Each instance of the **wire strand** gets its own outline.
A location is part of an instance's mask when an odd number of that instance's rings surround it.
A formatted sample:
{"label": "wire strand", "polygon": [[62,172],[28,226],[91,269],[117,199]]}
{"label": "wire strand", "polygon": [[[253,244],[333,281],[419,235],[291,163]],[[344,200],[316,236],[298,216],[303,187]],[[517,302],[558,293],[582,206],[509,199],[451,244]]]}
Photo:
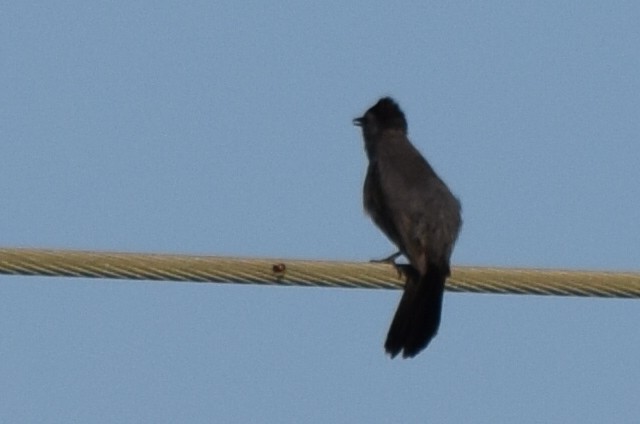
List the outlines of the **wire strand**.
{"label": "wire strand", "polygon": [[[0,248],[0,274],[34,276],[51,276],[166,281],[230,283],[294,286],[397,289],[403,287],[403,281],[394,268],[388,264],[280,259],[264,259],[204,256],[103,252],[42,249]],[[574,271],[564,270],[455,266],[447,283],[447,290],[457,292],[607,297],[614,298],[640,298],[640,272]]]}

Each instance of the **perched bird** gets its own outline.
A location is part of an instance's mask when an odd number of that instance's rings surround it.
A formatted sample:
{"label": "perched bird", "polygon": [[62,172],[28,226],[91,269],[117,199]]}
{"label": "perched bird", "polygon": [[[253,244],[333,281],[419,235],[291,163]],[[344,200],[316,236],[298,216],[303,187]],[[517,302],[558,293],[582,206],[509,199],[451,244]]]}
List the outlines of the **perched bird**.
{"label": "perched bird", "polygon": [[385,344],[386,351],[392,358],[402,351],[403,358],[413,357],[425,348],[437,332],[440,320],[445,281],[450,274],[450,257],[462,224],[460,203],[424,158],[408,139],[405,115],[393,99],[386,97],[381,99],[361,117],[354,119],[353,124],[361,127],[369,163],[364,185],[364,207],[374,222],[408,260],[410,265],[396,265],[406,279],[404,292],[390,327]]}

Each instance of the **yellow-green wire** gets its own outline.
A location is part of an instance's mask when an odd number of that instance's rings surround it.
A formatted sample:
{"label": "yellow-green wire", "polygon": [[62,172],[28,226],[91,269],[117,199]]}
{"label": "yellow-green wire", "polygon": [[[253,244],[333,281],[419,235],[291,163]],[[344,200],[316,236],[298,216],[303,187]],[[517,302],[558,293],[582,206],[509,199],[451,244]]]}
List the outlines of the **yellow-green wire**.
{"label": "yellow-green wire", "polygon": [[[42,249],[27,249],[1,248],[0,253],[0,274],[166,281],[234,283],[270,285],[397,289],[402,287],[403,282],[392,265],[361,262],[318,261],[276,258],[270,259],[224,257],[79,251]],[[582,296],[632,298],[640,297],[640,273],[630,272],[577,271],[542,269],[521,269],[467,266],[454,266],[447,284],[447,290],[461,292]]]}

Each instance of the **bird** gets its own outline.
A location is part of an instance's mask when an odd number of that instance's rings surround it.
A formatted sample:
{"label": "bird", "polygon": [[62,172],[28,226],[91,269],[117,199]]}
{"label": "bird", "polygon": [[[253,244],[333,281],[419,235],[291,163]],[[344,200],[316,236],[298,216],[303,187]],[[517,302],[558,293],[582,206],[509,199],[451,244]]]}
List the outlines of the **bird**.
{"label": "bird", "polygon": [[[450,273],[450,259],[462,225],[461,204],[423,156],[413,145],[408,137],[408,125],[403,111],[392,97],[383,97],[360,117],[353,120],[354,125],[361,127],[368,164],[363,191],[363,207],[375,224],[400,251],[388,258],[405,278],[404,291],[389,329],[384,347],[387,353],[394,359],[401,351],[404,358],[413,358],[425,348],[437,333],[440,323],[445,282]],[[410,264],[395,264],[395,258],[402,253]]]}

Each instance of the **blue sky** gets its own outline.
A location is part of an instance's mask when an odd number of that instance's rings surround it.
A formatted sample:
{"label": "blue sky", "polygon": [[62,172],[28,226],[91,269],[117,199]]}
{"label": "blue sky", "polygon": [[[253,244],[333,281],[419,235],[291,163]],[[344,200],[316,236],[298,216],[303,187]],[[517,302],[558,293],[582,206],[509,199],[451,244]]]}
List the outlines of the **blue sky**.
{"label": "blue sky", "polygon": [[[447,4],[364,2],[287,3],[229,2],[53,2],[10,2],[3,7],[0,43],[0,134],[0,231],[3,247],[34,247],[364,261],[391,253],[394,249],[362,212],[361,190],[366,164],[360,132],[350,122],[383,95],[394,95],[408,116],[410,137],[463,202],[464,226],[452,260],[457,264],[619,270],[639,270],[640,147],[640,6],[634,2],[482,2]],[[124,422],[308,422],[438,422],[443,423],[634,422],[640,414],[639,309],[638,301],[502,295],[446,294],[441,332],[429,348],[414,360],[390,360],[381,348],[400,291],[294,288],[0,276],[0,416],[3,422],[90,423]]]}

